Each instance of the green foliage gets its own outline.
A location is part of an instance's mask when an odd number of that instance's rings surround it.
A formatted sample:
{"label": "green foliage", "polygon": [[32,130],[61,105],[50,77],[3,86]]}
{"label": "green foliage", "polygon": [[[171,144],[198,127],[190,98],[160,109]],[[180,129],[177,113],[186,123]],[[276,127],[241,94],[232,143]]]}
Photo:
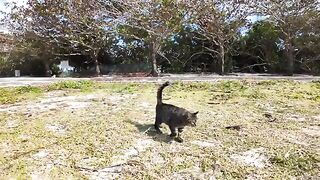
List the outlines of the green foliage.
{"label": "green foliage", "polygon": [[59,76],[61,74],[61,70],[59,69],[58,65],[54,64],[51,66],[52,74],[55,75]]}
{"label": "green foliage", "polygon": [[275,72],[280,69],[281,69],[280,58],[280,52],[279,54],[280,48],[277,46],[280,45],[280,32],[278,28],[273,23],[266,21],[259,21],[255,23],[254,23],[252,27],[244,38],[245,44],[246,45],[241,48],[245,49],[242,51],[249,53],[251,56],[259,58],[259,62],[256,63],[266,63],[268,68],[268,72]]}
{"label": "green foliage", "polygon": [[[99,73],[98,64],[132,64],[139,63],[152,64],[153,70],[157,69],[160,64],[166,72],[179,73],[190,71],[222,72],[242,67],[239,71],[244,71],[249,65],[260,64],[258,71],[264,71],[261,67],[267,68],[267,72],[278,73],[286,71],[288,58],[284,54],[291,54],[295,63],[296,72],[320,74],[319,51],[319,31],[320,17],[314,0],[297,3],[292,0],[287,4],[280,1],[269,2],[264,0],[255,3],[247,2],[224,1],[220,0],[207,2],[204,4],[199,1],[185,1],[155,0],[151,1],[129,0],[119,2],[111,1],[102,1],[98,3],[89,1],[84,2],[76,1],[69,2],[61,0],[45,3],[34,0],[28,0],[28,8],[16,6],[6,17],[9,26],[15,34],[13,50],[8,60],[0,56],[0,75],[7,75],[15,69],[22,69],[22,74],[43,76],[48,75],[48,66],[54,64],[56,60],[67,59],[76,62],[77,69],[95,70]],[[256,22],[252,25],[246,22],[247,17],[257,13],[263,16],[268,15],[268,19]],[[241,30],[249,28],[248,32],[243,38],[240,34]],[[57,66],[51,68],[54,74],[58,74]],[[263,3],[268,3],[269,9],[263,9]],[[290,45],[292,52],[288,52],[286,45]],[[80,56],[74,61],[75,54]],[[253,11],[252,4],[257,7]],[[89,68],[95,64],[95,68]],[[282,16],[276,17],[277,14]]]}
{"label": "green foliage", "polygon": [[[296,62],[296,68],[301,72],[306,73],[304,72],[310,73],[316,75],[320,75],[320,35],[319,37],[320,31],[320,17],[319,12],[315,12],[311,11],[308,16],[310,18],[315,19],[314,22],[303,28],[303,31],[300,31],[298,36],[294,39],[294,43],[297,48],[299,50],[296,54],[296,58],[299,62]],[[304,19],[300,20],[304,22]]]}
{"label": "green foliage", "polygon": [[9,62],[7,57],[5,56],[0,55],[0,76],[5,76],[10,75],[10,62]]}
{"label": "green foliage", "polygon": [[278,28],[272,23],[268,21],[264,20],[265,21],[257,21],[257,22],[253,24],[252,28],[248,33],[248,39],[252,39],[253,41],[260,42],[265,41],[271,44],[270,45],[274,44],[273,43],[278,41],[279,35],[280,33]]}
{"label": "green foliage", "polygon": [[164,72],[181,73],[188,71],[194,71],[198,65],[202,63],[207,64],[212,64],[211,59],[208,62],[206,56],[209,54],[205,52],[201,53],[198,52],[204,51],[202,45],[203,41],[200,41],[194,38],[196,33],[189,27],[185,27],[178,32],[173,35],[164,43],[163,48],[163,52],[165,56],[169,59],[169,61],[163,57],[159,57],[161,66]]}
{"label": "green foliage", "polygon": [[[49,65],[54,58],[50,58],[50,56],[57,56],[56,54],[61,54],[79,53],[92,59],[95,66],[96,73],[100,74],[98,63],[98,55],[101,50],[106,44],[106,37],[109,30],[111,30],[112,25],[111,11],[117,11],[116,8],[109,6],[109,2],[101,2],[97,3],[92,1],[77,1],[67,2],[63,0],[59,0],[54,3],[42,3],[36,0],[30,0],[28,3],[28,8],[15,6],[10,15],[10,25],[12,29],[17,32],[17,40],[25,41],[29,36],[36,37],[36,41],[30,43],[37,46],[33,48],[40,59],[47,59]],[[38,39],[40,43],[36,43]],[[109,19],[108,22],[104,20]],[[32,19],[31,22],[28,20]]]}
{"label": "green foliage", "polygon": [[0,68],[1,70],[4,69],[7,64],[6,63],[6,58],[5,57],[0,55]]}

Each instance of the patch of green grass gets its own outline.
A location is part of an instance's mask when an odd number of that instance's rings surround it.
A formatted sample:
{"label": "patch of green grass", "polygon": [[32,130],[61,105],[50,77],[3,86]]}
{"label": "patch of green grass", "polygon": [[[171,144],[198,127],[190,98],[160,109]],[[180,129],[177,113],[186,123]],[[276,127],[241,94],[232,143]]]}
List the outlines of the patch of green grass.
{"label": "patch of green grass", "polygon": [[320,89],[320,80],[316,80],[318,81],[314,81],[310,82],[313,84],[311,85],[317,88]]}
{"label": "patch of green grass", "polygon": [[213,167],[214,169],[214,166],[216,162],[216,161],[215,157],[207,157],[203,159],[202,158],[200,165],[200,169],[201,167],[202,172],[207,172],[207,171],[212,169]]}
{"label": "patch of green grass", "polygon": [[154,89],[158,87],[153,84],[149,83],[117,83],[119,82],[113,83],[97,83],[95,88],[101,92],[112,94],[112,93],[125,94],[132,94],[137,93],[137,94],[154,92]]}
{"label": "patch of green grass", "polygon": [[43,89],[39,87],[31,86],[21,86],[23,87],[19,87],[15,88],[15,90],[17,93],[18,94],[33,93],[42,93],[43,91]]}
{"label": "patch of green grass", "polygon": [[130,83],[106,83],[101,86],[100,85],[100,89],[104,89],[108,92],[115,93],[135,93],[142,92],[149,86],[148,84]]}
{"label": "patch of green grass", "polygon": [[27,175],[26,167],[26,163],[22,161],[20,161],[15,168],[16,170],[16,174],[14,175],[17,175],[17,179],[26,179],[30,177]]}
{"label": "patch of green grass", "polygon": [[[257,88],[258,89],[253,89],[249,88],[251,89],[247,88],[249,89],[243,90],[241,92],[241,89],[238,93],[237,92],[238,96],[247,98],[248,99],[253,99],[251,100],[266,98],[267,95],[264,92]],[[237,95],[234,95],[234,97],[237,97]]]}
{"label": "patch of green grass", "polygon": [[235,81],[223,80],[221,81],[216,82],[218,83],[199,82],[195,83],[189,82],[185,83],[180,81],[173,82],[171,83],[172,91],[182,91],[186,92],[195,91],[210,91],[227,93],[231,93],[231,92],[244,90],[248,88],[248,83],[245,81]]}
{"label": "patch of green grass", "polygon": [[247,81],[221,81],[217,84],[217,88],[223,92],[226,93],[230,93],[236,91],[243,91],[247,89],[248,87]]}
{"label": "patch of green grass", "polygon": [[267,86],[271,86],[275,85],[279,83],[279,81],[271,80],[265,80],[257,82],[257,85],[266,87]]}
{"label": "patch of green grass", "polygon": [[195,91],[208,90],[212,89],[213,85],[213,84],[203,82],[193,83],[184,83],[180,81],[176,81],[171,83],[172,91]]}
{"label": "patch of green grass", "polygon": [[305,150],[298,150],[300,151],[292,152],[286,152],[289,154],[281,153],[281,152],[277,154],[273,157],[270,160],[273,165],[278,167],[281,171],[285,172],[289,172],[292,176],[300,176],[305,174],[316,175],[320,172],[319,170],[317,171],[319,163],[320,163],[320,157],[315,154],[309,152]]}
{"label": "patch of green grass", "polygon": [[49,91],[56,90],[76,89],[83,90],[87,90],[94,87],[95,83],[92,81],[88,80],[84,80],[76,81],[69,80],[67,81],[63,81],[52,84],[47,87],[47,88]]}
{"label": "patch of green grass", "polygon": [[32,99],[39,96],[43,93],[43,89],[39,87],[27,86],[22,86],[24,87],[6,88],[0,88],[0,104],[10,104],[18,102],[25,100]]}

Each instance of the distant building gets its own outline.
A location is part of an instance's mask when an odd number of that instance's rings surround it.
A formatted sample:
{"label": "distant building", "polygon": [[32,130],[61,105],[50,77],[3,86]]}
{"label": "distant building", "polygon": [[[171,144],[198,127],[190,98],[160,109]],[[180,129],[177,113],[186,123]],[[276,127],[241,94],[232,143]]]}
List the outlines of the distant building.
{"label": "distant building", "polygon": [[62,72],[67,72],[74,71],[75,68],[69,65],[69,61],[67,60],[63,60],[63,62],[62,60],[58,66]]}
{"label": "distant building", "polygon": [[61,72],[60,76],[63,77],[69,76],[74,72],[75,68],[69,65],[69,61],[67,60],[62,60],[58,66],[58,68],[59,68]]}

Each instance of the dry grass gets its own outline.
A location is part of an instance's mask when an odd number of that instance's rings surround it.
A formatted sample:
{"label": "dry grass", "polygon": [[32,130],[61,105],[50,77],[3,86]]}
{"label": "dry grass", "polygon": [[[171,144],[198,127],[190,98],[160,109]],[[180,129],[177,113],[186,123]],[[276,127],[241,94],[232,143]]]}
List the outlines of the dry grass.
{"label": "dry grass", "polygon": [[[169,129],[163,125],[165,135],[157,135],[153,128],[156,85],[152,84],[96,83],[84,81],[79,83],[73,82],[64,82],[45,87],[37,88],[36,92],[30,90],[19,93],[24,98],[16,98],[16,89],[6,89],[1,91],[11,92],[12,97],[6,96],[15,100],[2,102],[0,114],[0,165],[1,179],[13,178],[43,178],[60,179],[71,178],[108,179],[112,178],[131,179],[188,179],[192,178],[207,179],[214,177],[218,179],[286,179],[294,177],[302,179],[320,177],[320,159],[320,82],[303,83],[288,81],[221,81],[213,84],[205,83],[184,83],[178,82],[166,89],[164,96],[166,102],[181,106],[193,111],[199,111],[199,122],[197,128],[187,128],[183,134],[184,143],[177,143],[168,137]],[[239,126],[234,129],[226,129],[227,126]]]}

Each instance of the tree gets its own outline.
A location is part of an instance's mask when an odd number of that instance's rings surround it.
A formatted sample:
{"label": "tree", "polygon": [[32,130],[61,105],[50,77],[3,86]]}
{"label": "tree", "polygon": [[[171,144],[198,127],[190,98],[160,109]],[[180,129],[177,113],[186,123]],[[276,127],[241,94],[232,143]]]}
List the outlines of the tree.
{"label": "tree", "polygon": [[13,41],[13,37],[9,34],[1,33],[0,31],[0,76],[9,75],[10,73],[9,71],[11,67],[10,66],[8,59],[10,55],[11,49],[12,51]]}
{"label": "tree", "polygon": [[280,35],[279,31],[273,22],[269,22],[267,18],[266,20],[260,21],[254,23],[251,28],[246,35],[246,36],[243,37],[242,41],[245,43],[241,44],[242,53],[243,53],[247,54],[260,60],[260,63],[255,65],[265,65],[269,66],[271,71],[275,72],[275,71],[279,66],[279,53],[280,47],[279,47],[281,43],[280,40]]}
{"label": "tree", "polygon": [[272,19],[281,32],[287,61],[287,75],[293,75],[294,71],[294,64],[296,52],[296,48],[294,42],[295,38],[301,34],[303,30],[306,30],[312,28],[312,25],[316,19],[316,18],[320,16],[320,12],[316,9],[320,7],[320,2],[317,0],[288,0],[284,1],[280,0],[263,0],[261,1],[257,1],[255,7],[257,8],[257,12],[264,16],[268,16],[271,21]]}
{"label": "tree", "polygon": [[33,33],[43,40],[54,44],[60,51],[69,53],[70,54],[79,54],[91,57],[92,61],[95,65],[95,71],[98,76],[101,73],[98,60],[98,54],[105,45],[107,34],[112,32],[112,21],[119,11],[114,5],[112,1],[93,1],[79,0],[75,1],[55,0],[38,1],[36,0],[28,0],[27,6],[19,7],[15,7],[10,15],[10,27],[17,36],[22,37],[27,33]]}
{"label": "tree", "polygon": [[[55,59],[54,53],[55,55],[56,49],[55,44],[51,43],[48,39],[40,37],[36,34],[32,32],[26,32],[25,34],[18,36],[20,37],[15,37],[15,46],[11,53],[11,55],[9,59],[13,62],[13,64],[16,68],[23,69],[24,64],[29,64],[35,61],[39,62],[44,68],[44,73],[43,75],[47,76],[51,76],[52,74],[50,68],[50,66],[54,63]],[[38,75],[42,74],[40,69],[40,72],[37,72]]]}
{"label": "tree", "polygon": [[246,20],[250,13],[246,5],[249,1],[226,0],[206,0],[204,1],[193,1],[189,5],[189,11],[191,14],[192,24],[194,24],[195,28],[199,35],[202,40],[208,42],[203,46],[206,50],[218,56],[220,63],[220,73],[223,74],[225,73],[225,68],[226,54],[230,53],[232,49],[232,45],[239,36],[241,28],[245,26]]}
{"label": "tree", "polygon": [[295,54],[297,63],[301,65],[299,66],[303,72],[308,72],[310,73],[319,75],[320,73],[320,16],[315,15],[315,19],[312,24],[309,25],[304,27],[296,38],[295,37],[294,43],[297,50]]}
{"label": "tree", "polygon": [[163,46],[163,53],[169,60],[170,58],[170,63],[163,58],[162,57],[162,62],[160,62],[162,68],[168,72],[180,72],[178,73],[189,71],[193,71],[197,68],[193,67],[198,65],[205,60],[204,55],[209,55],[202,51],[202,42],[194,38],[196,36],[196,32],[194,32],[193,28],[189,26],[184,27],[186,28],[180,30],[180,32],[176,33],[170,38],[167,40]]}
{"label": "tree", "polygon": [[[142,1],[140,0],[126,0],[122,2],[126,8],[124,15],[124,20],[120,24],[126,29],[121,33],[126,33],[130,36],[132,36],[142,40],[147,44],[148,44],[150,53],[149,58],[152,63],[152,75],[158,75],[157,64],[158,66],[157,58],[157,54],[163,57],[169,61],[162,53],[162,46],[165,40],[167,40],[171,35],[175,33],[181,28],[186,15],[186,13],[183,8],[185,4],[181,1],[159,0]],[[137,32],[144,31],[145,33],[141,32],[137,34]]]}

